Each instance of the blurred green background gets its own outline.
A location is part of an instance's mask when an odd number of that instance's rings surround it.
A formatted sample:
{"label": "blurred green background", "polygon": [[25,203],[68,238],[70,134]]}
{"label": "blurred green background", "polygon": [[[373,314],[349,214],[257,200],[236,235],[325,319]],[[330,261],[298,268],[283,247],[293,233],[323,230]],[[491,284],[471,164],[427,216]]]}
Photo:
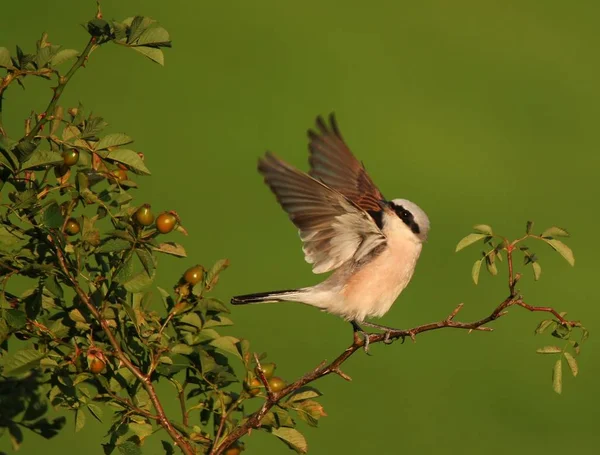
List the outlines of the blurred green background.
{"label": "blurred green background", "polygon": [[[318,383],[328,415],[316,430],[303,425],[311,454],[481,454],[569,452],[596,453],[598,445],[600,354],[598,334],[597,255],[600,117],[599,2],[548,1],[490,2],[472,1],[260,1],[103,0],[105,18],[122,19],[139,13],[156,18],[170,31],[174,45],[163,68],[126,49],[108,45],[95,54],[64,94],[66,104],[82,103],[110,121],[112,131],[125,131],[136,139],[136,150],[144,152],[153,176],[142,180],[137,200],[151,202],[155,210],[177,209],[191,235],[182,240],[190,256],[184,260],[163,260],[158,283],[167,288],[188,265],[229,257],[233,266],[223,275],[216,294],[226,300],[236,294],[307,285],[320,280],[303,260],[298,235],[255,170],[257,157],[268,148],[302,169],[307,169],[306,131],[317,115],[335,111],[345,138],[387,197],[414,199],[429,215],[433,227],[413,281],[381,323],[403,328],[443,318],[460,302],[464,302],[463,321],[487,315],[506,295],[506,278],[483,275],[476,288],[469,273],[477,249],[454,254],[455,243],[477,223],[486,223],[508,236],[520,235],[529,218],[541,229],[554,224],[570,229],[577,263],[574,269],[544,245],[536,247],[543,269],[542,280],[535,284],[528,269],[520,286],[529,304],[554,306],[586,324],[593,335],[580,356],[580,376],[574,379],[566,373],[562,397],[551,390],[552,357],[535,355],[535,348],[554,341],[532,333],[542,315],[511,308],[509,316],[494,324],[494,333],[442,331],[421,335],[415,343],[373,346],[371,357],[358,353],[344,366],[353,383],[329,376]],[[288,381],[341,352],[351,340],[350,326],[339,319],[297,304],[233,307],[233,334],[250,339],[256,351],[266,351]],[[80,25],[94,16],[92,0],[1,2],[0,45],[31,50],[42,31],[48,31],[51,42],[82,50],[87,37]],[[92,423],[75,435],[71,426],[50,442],[28,433],[21,454],[101,452],[100,439],[107,427]],[[45,82],[30,81],[25,92],[14,86],[7,94],[5,119],[10,131],[17,132],[30,109],[43,110],[50,93]],[[287,449],[272,436],[255,431],[246,441],[248,454],[287,454]],[[146,442],[145,453],[160,453],[158,435]],[[173,398],[166,403],[167,413],[179,413]],[[0,449],[8,450],[8,438],[1,438]]]}

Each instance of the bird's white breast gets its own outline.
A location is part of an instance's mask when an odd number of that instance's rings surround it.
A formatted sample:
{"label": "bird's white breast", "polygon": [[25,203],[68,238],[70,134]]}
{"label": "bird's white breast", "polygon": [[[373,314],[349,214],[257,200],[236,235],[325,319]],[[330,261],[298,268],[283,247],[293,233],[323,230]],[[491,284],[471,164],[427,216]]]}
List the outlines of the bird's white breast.
{"label": "bird's white breast", "polygon": [[381,317],[388,311],[403,289],[407,286],[411,279],[422,247],[421,243],[409,241],[394,241],[390,239],[387,249],[369,264],[350,277],[342,292],[345,307],[340,312],[346,318],[361,321],[368,317]]}

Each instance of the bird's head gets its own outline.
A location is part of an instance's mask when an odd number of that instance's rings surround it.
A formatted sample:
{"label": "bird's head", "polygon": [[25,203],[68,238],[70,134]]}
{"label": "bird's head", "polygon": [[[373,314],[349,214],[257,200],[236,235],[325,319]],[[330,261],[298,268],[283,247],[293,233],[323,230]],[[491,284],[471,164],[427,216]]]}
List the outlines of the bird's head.
{"label": "bird's head", "polygon": [[413,202],[403,199],[395,199],[389,202],[389,207],[402,222],[405,227],[413,234],[419,242],[426,242],[430,226],[429,218],[423,210]]}

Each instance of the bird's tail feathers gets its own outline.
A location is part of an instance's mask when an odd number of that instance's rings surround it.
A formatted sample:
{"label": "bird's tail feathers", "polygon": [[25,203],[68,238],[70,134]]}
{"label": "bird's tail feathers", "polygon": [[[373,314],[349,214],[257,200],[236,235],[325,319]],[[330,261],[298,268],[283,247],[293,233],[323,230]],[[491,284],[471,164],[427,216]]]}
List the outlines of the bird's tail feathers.
{"label": "bird's tail feathers", "polygon": [[301,295],[304,291],[300,289],[295,289],[291,290],[286,290],[265,292],[236,296],[232,297],[231,304],[236,305],[262,303],[271,303],[289,301],[296,301],[295,299]]}

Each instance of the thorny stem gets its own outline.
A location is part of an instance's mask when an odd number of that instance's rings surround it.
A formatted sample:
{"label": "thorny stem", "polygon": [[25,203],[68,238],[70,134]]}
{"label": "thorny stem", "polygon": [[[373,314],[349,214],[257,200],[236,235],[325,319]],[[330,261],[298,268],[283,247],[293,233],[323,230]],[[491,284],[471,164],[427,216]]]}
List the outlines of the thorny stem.
{"label": "thorny stem", "polygon": [[73,65],[64,76],[59,77],[58,84],[54,89],[54,93],[46,109],[29,133],[23,139],[23,141],[30,141],[39,133],[42,128],[51,118],[58,101],[60,98],[65,87],[75,73],[80,67],[84,66],[90,55],[97,45],[96,43],[97,39],[96,37],[91,37],[86,46]]}
{"label": "thorny stem", "polygon": [[195,451],[188,441],[175,428],[167,417],[152,382],[150,377],[142,372],[139,368],[132,363],[122,350],[119,342],[110,327],[107,320],[104,319],[87,294],[78,283],[77,278],[72,275],[64,255],[60,246],[49,236],[50,242],[56,246],[57,257],[60,268],[70,282],[77,295],[86,306],[92,315],[100,325],[113,349],[115,357],[139,380],[149,396],[153,404],[157,414],[157,421],[162,426],[185,455],[194,455]]}
{"label": "thorny stem", "polygon": [[[472,331],[490,331],[494,330],[486,325],[507,314],[506,310],[512,306],[519,306],[531,311],[548,312],[555,316],[560,323],[566,326],[576,326],[577,322],[567,320],[551,307],[532,306],[524,302],[521,297],[515,289],[517,281],[514,274],[512,253],[514,249],[514,244],[507,244],[507,255],[510,295],[495,308],[488,316],[472,322],[460,322],[453,320],[463,306],[461,302],[446,318],[437,322],[425,324],[406,330],[395,330],[387,333],[368,334],[369,345],[389,340],[411,338],[414,342],[417,334],[447,328],[462,329]],[[340,370],[341,365],[365,345],[365,340],[355,336],[353,343],[344,350],[336,359],[329,363],[325,361],[308,373],[278,392],[269,391],[265,400],[261,407],[227,435],[221,442],[215,441],[215,446],[209,455],[220,455],[236,441],[253,429],[260,428],[262,420],[269,411],[283,399],[292,394],[302,387],[318,379],[333,373],[350,382],[350,377]],[[260,373],[260,363],[257,362],[259,366],[259,377],[264,384],[264,379]]]}

